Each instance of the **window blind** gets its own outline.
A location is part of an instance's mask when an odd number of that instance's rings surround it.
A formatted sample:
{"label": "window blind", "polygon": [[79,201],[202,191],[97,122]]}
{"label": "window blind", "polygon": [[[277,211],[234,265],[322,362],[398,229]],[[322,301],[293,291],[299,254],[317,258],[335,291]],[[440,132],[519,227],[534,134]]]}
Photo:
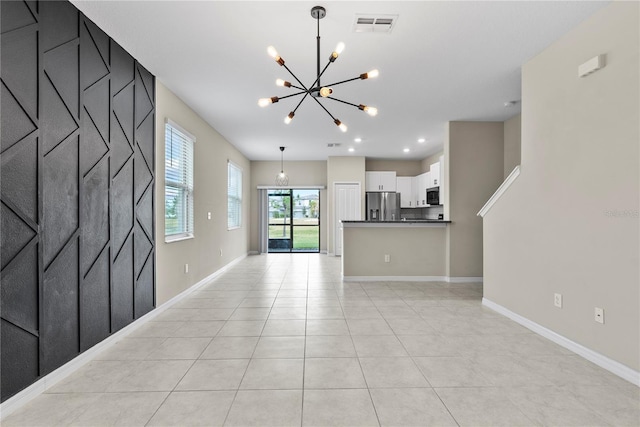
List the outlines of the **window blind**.
{"label": "window blind", "polygon": [[230,161],[228,163],[228,229],[239,228],[241,225],[242,209],[242,169]]}
{"label": "window blind", "polygon": [[165,240],[169,240],[186,237],[192,237],[194,232],[193,195],[193,156],[195,139],[176,125],[168,121],[165,126]]}

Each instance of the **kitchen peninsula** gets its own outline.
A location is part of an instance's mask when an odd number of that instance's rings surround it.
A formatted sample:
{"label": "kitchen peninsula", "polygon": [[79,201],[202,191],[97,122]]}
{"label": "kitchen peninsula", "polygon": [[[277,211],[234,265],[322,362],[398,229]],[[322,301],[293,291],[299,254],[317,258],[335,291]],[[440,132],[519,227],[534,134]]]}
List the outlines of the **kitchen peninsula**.
{"label": "kitchen peninsula", "polygon": [[345,281],[371,280],[422,281],[446,281],[446,230],[451,221],[437,220],[407,220],[405,221],[342,221],[342,274]]}

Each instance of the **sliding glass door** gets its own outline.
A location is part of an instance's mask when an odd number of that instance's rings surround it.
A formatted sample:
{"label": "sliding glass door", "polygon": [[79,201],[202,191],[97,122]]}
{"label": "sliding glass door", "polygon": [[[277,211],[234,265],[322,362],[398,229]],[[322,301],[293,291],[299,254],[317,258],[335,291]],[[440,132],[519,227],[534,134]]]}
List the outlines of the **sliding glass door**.
{"label": "sliding glass door", "polygon": [[269,220],[268,235],[269,243],[268,247],[269,252],[319,252],[320,242],[320,191],[316,189],[312,190],[300,189],[288,189],[284,190],[270,190],[268,197]]}

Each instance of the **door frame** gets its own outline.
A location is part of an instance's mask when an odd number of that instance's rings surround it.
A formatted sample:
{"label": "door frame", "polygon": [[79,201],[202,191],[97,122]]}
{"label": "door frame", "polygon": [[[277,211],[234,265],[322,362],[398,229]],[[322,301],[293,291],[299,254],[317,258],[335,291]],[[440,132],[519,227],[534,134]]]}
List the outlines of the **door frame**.
{"label": "door frame", "polygon": [[[267,212],[269,208],[269,201],[271,196],[276,196],[276,194],[272,194],[273,191],[287,191],[289,199],[289,218],[290,222],[288,227],[289,229],[289,240],[290,244],[289,251],[277,251],[271,252],[269,248],[270,232],[269,227],[271,226],[270,221],[269,214],[267,213],[266,224],[266,237],[267,243],[266,247],[267,253],[320,253],[321,237],[322,230],[321,221],[321,188],[292,187],[274,188],[268,188],[266,194],[266,208]],[[318,225],[294,225],[294,191],[318,191]],[[294,229],[297,227],[318,227],[318,239],[317,250],[313,251],[298,251],[294,250]],[[283,198],[288,196],[280,194]]]}

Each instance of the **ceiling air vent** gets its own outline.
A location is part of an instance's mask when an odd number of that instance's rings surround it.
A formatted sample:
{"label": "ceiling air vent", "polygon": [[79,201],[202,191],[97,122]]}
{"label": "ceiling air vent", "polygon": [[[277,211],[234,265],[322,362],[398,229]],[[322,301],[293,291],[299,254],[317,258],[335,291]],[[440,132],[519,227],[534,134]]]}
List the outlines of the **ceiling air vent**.
{"label": "ceiling air vent", "polygon": [[333,148],[338,147],[342,144],[338,143],[328,143],[327,146],[329,148]]}
{"label": "ceiling air vent", "polygon": [[380,15],[360,14],[356,14],[354,24],[354,32],[359,33],[367,32],[384,33],[390,33],[395,25],[399,15]]}

